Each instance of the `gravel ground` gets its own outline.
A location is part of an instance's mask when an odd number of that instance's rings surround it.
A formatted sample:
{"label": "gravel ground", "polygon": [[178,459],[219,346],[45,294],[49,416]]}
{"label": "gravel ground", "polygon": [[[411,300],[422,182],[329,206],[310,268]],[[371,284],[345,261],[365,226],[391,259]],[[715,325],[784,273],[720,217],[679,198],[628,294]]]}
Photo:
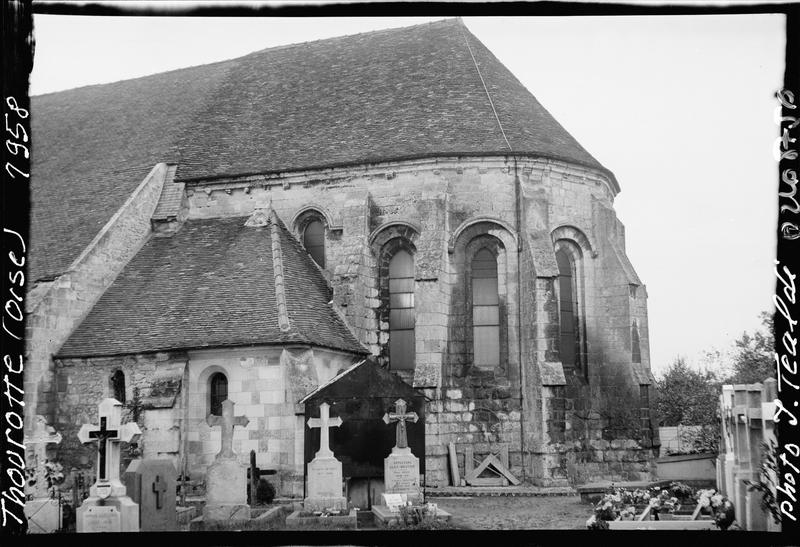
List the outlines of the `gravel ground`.
{"label": "gravel ground", "polygon": [[453,515],[454,523],[461,527],[476,529],[508,530],[513,529],[585,529],[587,520],[592,512],[592,505],[582,504],[579,496],[503,497],[455,497],[429,498],[429,500]]}

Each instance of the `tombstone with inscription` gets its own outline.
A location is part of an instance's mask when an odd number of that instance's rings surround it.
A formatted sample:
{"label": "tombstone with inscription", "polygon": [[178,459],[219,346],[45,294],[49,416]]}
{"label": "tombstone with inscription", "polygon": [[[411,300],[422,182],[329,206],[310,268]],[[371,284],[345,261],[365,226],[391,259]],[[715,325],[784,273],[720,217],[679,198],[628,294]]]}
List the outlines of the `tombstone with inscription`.
{"label": "tombstone with inscription", "polygon": [[304,501],[304,507],[306,511],[347,510],[347,501],[343,494],[343,479],[341,462],[335,458],[330,448],[329,433],[329,427],[339,427],[342,423],[341,417],[329,418],[330,405],[324,402],[320,406],[320,418],[310,418],[307,423],[310,428],[320,428],[320,447],[314,458],[308,465],[308,483],[307,490],[308,494]]}
{"label": "tombstone with inscription", "polygon": [[122,483],[119,476],[120,456],[120,442],[129,442],[142,433],[136,423],[120,424],[122,404],[115,399],[107,398],[98,405],[100,425],[84,424],[78,433],[79,440],[84,444],[97,441],[98,445],[97,470],[97,479],[90,489],[90,495],[77,510],[76,519],[76,529],[77,533],[90,532],[130,532],[139,530],[139,507],[126,493],[126,488]]}
{"label": "tombstone with inscription", "polygon": [[419,479],[420,473],[419,458],[413,455],[407,441],[406,420],[415,423],[419,420],[416,412],[406,412],[406,402],[402,399],[398,399],[395,403],[395,412],[389,412],[384,415],[383,420],[388,425],[396,422],[396,443],[388,457],[384,461],[384,473],[385,493],[390,494],[403,494],[407,501],[414,503],[422,503],[422,496]]}
{"label": "tombstone with inscription", "polygon": [[172,531],[177,530],[176,493],[177,472],[171,460],[167,459],[136,459],[128,467],[123,477],[129,496],[139,505],[140,531]]}
{"label": "tombstone with inscription", "polygon": [[51,479],[48,474],[47,444],[60,444],[62,439],[61,435],[48,425],[44,417],[37,415],[34,428],[24,439],[26,450],[29,450],[27,467],[32,470],[32,475],[29,479],[25,495],[34,498],[26,501],[24,510],[28,523],[28,533],[54,533],[61,527],[60,516],[60,506],[58,500],[53,498]]}
{"label": "tombstone with inscription", "polygon": [[233,451],[233,432],[235,426],[245,427],[249,422],[248,418],[244,416],[234,417],[234,403],[227,399],[222,403],[222,416],[211,415],[206,419],[209,426],[221,426],[221,450],[216,456],[214,461],[208,468],[206,475],[206,504],[203,510],[203,521],[207,523],[211,521],[237,521],[250,519],[250,508],[247,502],[247,467],[238,460],[237,456]]}

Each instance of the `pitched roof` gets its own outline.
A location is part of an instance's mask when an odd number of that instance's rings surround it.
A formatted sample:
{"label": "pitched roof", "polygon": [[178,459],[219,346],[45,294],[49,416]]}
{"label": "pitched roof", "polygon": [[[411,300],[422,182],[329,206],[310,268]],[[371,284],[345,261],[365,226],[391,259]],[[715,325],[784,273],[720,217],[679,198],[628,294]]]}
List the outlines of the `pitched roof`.
{"label": "pitched roof", "polygon": [[555,158],[607,172],[538,102],[518,80],[456,18],[445,21],[267,49],[237,59],[125,81],[33,97],[32,256],[29,273],[32,280],[63,273],[157,162],[177,162],[176,181],[305,169],[443,155],[492,155],[513,152]]}
{"label": "pitched roof", "polygon": [[[278,344],[305,344],[360,354],[367,354],[329,303],[331,295],[321,272],[273,212],[264,226],[245,226],[246,217],[189,221],[171,237],[153,237],[128,264],[59,351],[57,357],[82,357],[153,352],[166,350]],[[285,295],[285,313],[280,306],[282,290]],[[281,328],[288,317],[288,328]],[[274,261],[277,253],[282,260]]]}

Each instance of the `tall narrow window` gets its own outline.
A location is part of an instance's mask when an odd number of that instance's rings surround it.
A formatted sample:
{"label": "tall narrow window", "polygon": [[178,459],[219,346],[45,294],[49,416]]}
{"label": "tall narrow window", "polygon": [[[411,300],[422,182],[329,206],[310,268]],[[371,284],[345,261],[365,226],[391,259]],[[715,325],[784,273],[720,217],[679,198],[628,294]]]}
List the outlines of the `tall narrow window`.
{"label": "tall narrow window", "polygon": [[487,249],[482,249],[474,257],[471,265],[472,277],[473,352],[475,365],[488,367],[500,365],[500,334],[499,311],[498,276],[496,257]]}
{"label": "tall narrow window", "polygon": [[124,404],[126,401],[126,397],[125,378],[123,370],[118,370],[111,376],[111,385],[114,399]]}
{"label": "tall narrow window", "polygon": [[210,380],[210,414],[220,416],[222,415],[222,402],[228,398],[228,384],[227,379],[223,373],[215,373]]}
{"label": "tall narrow window", "polygon": [[319,220],[313,220],[306,225],[303,234],[303,245],[312,258],[321,268],[325,268],[325,228],[323,223]]}
{"label": "tall narrow window", "polygon": [[632,363],[641,363],[640,339],[636,322],[634,319],[631,330],[632,356]]}
{"label": "tall narrow window", "polygon": [[391,369],[413,369],[415,353],[414,279],[414,261],[412,255],[404,250],[399,250],[392,258],[389,264],[389,356]]}
{"label": "tall narrow window", "polygon": [[560,248],[556,253],[556,259],[559,271],[559,301],[560,323],[560,352],[562,363],[566,365],[581,366],[580,358],[581,354],[579,328],[579,320],[575,265],[574,260],[566,250]]}
{"label": "tall narrow window", "polygon": [[650,409],[649,386],[645,384],[640,384],[640,428],[644,430],[649,430],[651,426],[650,421]]}

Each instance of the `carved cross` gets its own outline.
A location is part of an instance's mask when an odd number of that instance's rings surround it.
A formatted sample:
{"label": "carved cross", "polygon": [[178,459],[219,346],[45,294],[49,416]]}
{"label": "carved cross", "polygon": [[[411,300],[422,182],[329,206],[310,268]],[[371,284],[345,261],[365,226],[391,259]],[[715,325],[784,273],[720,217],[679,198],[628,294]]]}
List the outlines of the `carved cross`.
{"label": "carved cross", "polygon": [[162,498],[167,489],[167,485],[166,482],[162,482],[160,475],[156,475],[155,480],[152,485],[152,490],[155,495],[156,499],[156,508],[161,510],[162,506]]}
{"label": "carved cross", "polygon": [[137,424],[132,422],[121,425],[120,420],[122,404],[115,399],[107,398],[98,405],[99,427],[92,424],[84,424],[78,432],[78,438],[83,445],[94,441],[98,441],[98,482],[119,481],[119,464],[120,442],[129,442],[141,432]]}
{"label": "carved cross", "polygon": [[307,423],[310,428],[321,428],[320,450],[315,454],[315,458],[328,457],[333,457],[333,453],[330,448],[329,439],[329,427],[339,427],[342,423],[341,417],[330,418],[329,413],[330,404],[325,403],[320,404],[320,418],[310,418]]}
{"label": "carved cross", "polygon": [[238,425],[244,427],[248,425],[249,419],[244,416],[234,417],[234,403],[227,398],[222,404],[222,416],[209,415],[207,419],[208,426],[221,426],[221,449],[215,458],[233,458],[235,455],[233,451],[233,435],[234,427]]}
{"label": "carved cross", "polygon": [[408,447],[405,421],[409,420],[415,423],[418,421],[418,415],[414,411],[406,413],[406,402],[402,399],[398,399],[395,403],[396,413],[386,413],[382,420],[388,425],[393,422],[397,422],[396,433],[396,448],[406,448]]}

